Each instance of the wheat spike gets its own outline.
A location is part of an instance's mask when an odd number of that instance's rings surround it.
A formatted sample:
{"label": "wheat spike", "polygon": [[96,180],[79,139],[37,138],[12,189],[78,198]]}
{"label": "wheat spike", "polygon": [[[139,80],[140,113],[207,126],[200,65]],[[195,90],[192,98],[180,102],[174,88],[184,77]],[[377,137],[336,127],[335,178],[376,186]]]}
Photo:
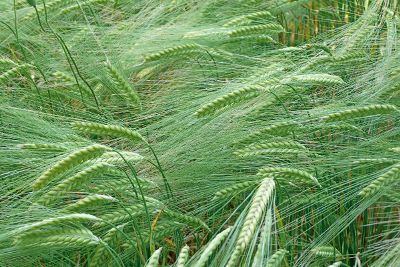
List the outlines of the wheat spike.
{"label": "wheat spike", "polygon": [[91,221],[99,221],[100,219],[92,215],[83,213],[77,213],[75,214],[71,214],[45,219],[41,221],[23,226],[17,229],[16,228],[16,233],[23,233],[29,231],[37,230],[42,228],[45,227],[51,226],[62,225],[68,223],[75,224],[80,222]]}
{"label": "wheat spike", "polygon": [[32,186],[34,190],[39,190],[45,186],[53,179],[58,175],[65,172],[74,167],[82,163],[91,159],[96,158],[102,155],[108,148],[102,145],[92,145],[75,151],[62,160],[58,162],[47,170],[35,180]]}
{"label": "wheat spike", "polygon": [[51,235],[43,235],[43,231],[37,231],[36,235],[28,235],[23,238],[18,238],[16,242],[16,246],[31,247],[39,247],[62,246],[69,246],[80,247],[93,246],[99,244],[100,239],[87,229],[74,229],[72,230],[61,230],[55,231],[53,230]]}
{"label": "wheat spike", "polygon": [[86,0],[86,1],[79,4],[77,4],[71,5],[62,9],[61,9],[59,13],[63,15],[67,14],[73,11],[78,9],[78,11],[81,7],[86,6],[92,4],[107,3],[108,0]]}
{"label": "wheat spike", "polygon": [[399,178],[400,174],[400,165],[399,163],[395,165],[391,168],[391,169],[376,179],[359,193],[360,196],[366,197],[377,192],[380,189],[385,186],[386,186],[395,181]]}
{"label": "wheat spike", "polygon": [[257,11],[259,12],[255,12],[237,17],[230,20],[223,25],[224,27],[237,26],[243,25],[258,19],[267,18],[273,18],[272,14],[268,11]]}
{"label": "wheat spike", "polygon": [[242,149],[235,151],[234,154],[240,157],[254,156],[257,155],[273,153],[300,153],[301,151],[306,149],[305,146],[299,143],[290,141],[285,141],[287,142],[277,142],[265,143],[253,144],[246,147]]}
{"label": "wheat spike", "polygon": [[105,235],[102,239],[102,243],[98,244],[95,250],[93,257],[92,256],[89,263],[89,267],[94,267],[104,265],[104,263],[109,255],[109,251],[107,250],[106,246],[114,246],[118,238],[118,235],[125,225],[120,225],[118,226],[110,229]]}
{"label": "wheat spike", "polygon": [[322,246],[314,248],[311,251],[314,255],[322,257],[340,257],[341,255],[341,254],[335,247],[329,246]]}
{"label": "wheat spike", "polygon": [[178,222],[184,223],[188,223],[186,224],[191,225],[197,227],[201,227],[208,231],[210,231],[210,230],[206,223],[196,217],[186,215],[166,209],[163,212],[164,215],[172,219],[176,219],[180,221]]}
{"label": "wheat spike", "polygon": [[219,199],[227,197],[229,195],[237,193],[242,191],[254,185],[259,184],[259,181],[245,181],[247,182],[238,183],[223,189],[215,193],[214,199]]}
{"label": "wheat spike", "polygon": [[115,202],[118,200],[113,197],[106,195],[96,194],[94,194],[79,200],[76,202],[65,207],[65,210],[70,212],[72,211],[76,211],[89,208],[97,205],[101,205],[105,203],[111,202]]}
{"label": "wheat spike", "polygon": [[264,128],[248,135],[245,139],[241,140],[241,142],[252,142],[259,139],[266,135],[284,135],[289,133],[298,126],[298,124],[294,122],[280,122]]}
{"label": "wheat spike", "polygon": [[213,113],[218,110],[230,105],[241,102],[241,101],[250,99],[255,97],[259,95],[259,89],[254,87],[246,87],[248,88],[244,88],[234,91],[223,96],[202,107],[202,108],[197,111],[195,115],[198,117],[202,117]]}
{"label": "wheat spike", "polygon": [[109,136],[118,137],[122,137],[130,140],[134,142],[145,142],[144,137],[137,132],[121,126],[115,125],[109,125],[97,123],[89,122],[74,122],[71,126],[75,129],[82,132],[92,134]]}
{"label": "wheat spike", "polygon": [[308,63],[302,67],[301,67],[299,71],[303,73],[304,72],[308,70],[313,69],[321,65],[323,65],[331,62],[334,61],[334,57],[333,59],[332,56],[327,55],[324,55],[314,58]]}
{"label": "wheat spike", "polygon": [[[399,261],[400,249],[400,243],[398,243],[392,248],[382,256],[372,265],[370,266],[377,267],[392,266],[396,266]],[[394,264],[396,265],[391,265]]]}
{"label": "wheat spike", "polygon": [[358,118],[371,116],[375,115],[379,115],[388,114],[399,111],[396,106],[388,104],[381,105],[379,104],[375,104],[377,105],[372,105],[356,108],[350,109],[343,111],[335,113],[330,114],[322,118],[323,121],[328,122],[340,121],[345,120]]}
{"label": "wheat spike", "polygon": [[47,144],[31,143],[27,143],[25,144],[21,144],[17,145],[18,148],[26,150],[31,150],[48,151],[65,151],[67,148],[63,146],[55,144]]}
{"label": "wheat spike", "polygon": [[228,32],[229,37],[235,37],[247,35],[263,33],[276,33],[283,32],[284,30],[282,26],[278,24],[272,23],[268,23],[268,24],[252,26],[244,26]]}
{"label": "wheat spike", "polygon": [[266,267],[278,267],[280,266],[283,259],[286,253],[288,253],[288,251],[283,249],[279,249],[269,258],[267,262]]}
{"label": "wheat spike", "polygon": [[0,75],[0,84],[7,81],[15,75],[21,71],[33,67],[29,64],[22,64],[14,67],[1,74]]}
{"label": "wheat spike", "polygon": [[148,262],[145,267],[157,267],[158,265],[159,259],[162,249],[162,247],[158,249],[153,253],[148,261]]}
{"label": "wheat spike", "polygon": [[318,73],[316,74],[310,74],[296,75],[292,76],[287,79],[286,79],[281,83],[288,84],[295,84],[324,85],[328,85],[326,86],[335,85],[339,85],[344,84],[344,82],[339,76],[327,74]]}
{"label": "wheat spike", "polygon": [[268,178],[263,180],[254,195],[248,212],[244,220],[244,223],[240,232],[233,252],[226,266],[229,267],[237,266],[237,263],[240,257],[247,247],[251,241],[255,232],[257,226],[266,208],[268,203],[272,197],[275,186],[274,179]]}
{"label": "wheat spike", "polygon": [[189,55],[194,53],[198,53],[202,51],[202,49],[199,45],[195,44],[184,44],[186,45],[181,45],[165,49],[155,53],[147,55],[144,60],[146,62],[150,62],[159,60],[171,57],[173,57],[185,55]]}
{"label": "wheat spike", "polygon": [[231,231],[232,227],[229,227],[217,235],[211,240],[202,253],[199,259],[195,264],[194,266],[197,267],[203,267],[207,265],[207,262],[210,257],[213,253],[218,247],[227,237]]}
{"label": "wheat spike", "polygon": [[112,80],[116,85],[127,97],[133,104],[139,104],[140,106],[140,100],[139,96],[129,83],[122,75],[119,71],[110,64],[105,65],[109,74]]}
{"label": "wheat spike", "polygon": [[188,245],[185,245],[180,251],[178,259],[176,261],[176,267],[185,267],[185,265],[189,258],[189,254],[190,248]]}
{"label": "wheat spike", "polygon": [[343,264],[341,263],[343,262],[340,261],[336,262],[328,266],[329,267],[339,267]]}
{"label": "wheat spike", "polygon": [[299,179],[302,181],[307,182],[312,181],[319,186],[320,186],[319,182],[318,181],[314,176],[309,173],[305,171],[292,168],[278,167],[268,167],[264,168],[261,168],[257,174],[258,175],[265,177],[266,176],[276,175],[277,177],[281,176],[285,178],[292,178]]}
{"label": "wheat spike", "polygon": [[270,207],[267,212],[265,216],[264,223],[260,236],[260,238],[254,258],[252,266],[253,267],[261,266],[263,264],[265,256],[269,254],[270,250],[271,242],[271,232],[273,223],[272,212],[272,207]]}
{"label": "wheat spike", "polygon": [[17,63],[12,60],[8,58],[2,57],[0,57],[0,65],[4,64],[5,65],[9,64],[12,65],[18,65]]}
{"label": "wheat spike", "polygon": [[[126,207],[125,209],[117,210],[113,212],[102,215],[99,217],[103,220],[99,222],[98,222],[93,226],[96,227],[100,227],[105,226],[111,223],[112,224],[120,224],[130,220],[133,218],[141,216],[146,213],[146,212],[143,205],[141,204],[136,204]],[[152,203],[147,203],[148,208],[149,207],[154,206],[150,204]]]}
{"label": "wheat spike", "polygon": [[19,244],[35,244],[41,243],[42,238],[66,236],[77,237],[75,236],[82,237],[89,237],[89,241],[90,239],[98,241],[98,238],[94,236],[92,232],[86,228],[59,228],[55,229],[49,229],[51,230],[40,229],[31,231],[23,232],[17,235],[14,240],[14,244],[18,245]]}
{"label": "wheat spike", "polygon": [[105,163],[100,162],[84,169],[76,174],[67,179],[63,180],[48,192],[41,198],[41,201],[48,205],[54,198],[61,193],[64,193],[82,184],[98,173],[108,171],[112,166],[112,165]]}

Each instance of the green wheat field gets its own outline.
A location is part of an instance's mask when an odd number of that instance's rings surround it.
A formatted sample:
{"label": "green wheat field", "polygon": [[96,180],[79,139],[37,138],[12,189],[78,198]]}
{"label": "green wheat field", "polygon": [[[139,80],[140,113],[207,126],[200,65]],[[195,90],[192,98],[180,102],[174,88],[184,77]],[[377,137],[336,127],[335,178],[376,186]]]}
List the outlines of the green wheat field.
{"label": "green wheat field", "polygon": [[0,267],[142,267],[279,267],[400,267],[400,0],[0,0]]}

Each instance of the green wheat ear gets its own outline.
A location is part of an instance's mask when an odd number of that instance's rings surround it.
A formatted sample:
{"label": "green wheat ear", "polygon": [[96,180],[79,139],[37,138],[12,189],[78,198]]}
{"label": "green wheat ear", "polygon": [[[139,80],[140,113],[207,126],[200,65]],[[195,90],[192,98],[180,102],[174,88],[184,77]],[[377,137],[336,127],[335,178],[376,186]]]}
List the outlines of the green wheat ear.
{"label": "green wheat ear", "polygon": [[151,54],[145,56],[144,59],[145,62],[149,62],[156,61],[173,57],[188,55],[201,52],[203,51],[203,48],[197,44],[184,44],[186,45],[181,45],[168,48],[155,53]]}
{"label": "green wheat ear", "polygon": [[336,262],[328,266],[329,267],[338,267],[342,266],[343,263],[341,261],[337,261],[339,262]]}
{"label": "green wheat ear", "polygon": [[277,178],[281,177],[284,178],[289,178],[298,179],[306,183],[312,182],[321,187],[316,177],[305,171],[293,168],[281,167],[264,167],[266,168],[261,168],[257,174],[258,175],[264,177],[269,176],[273,176]]}
{"label": "green wheat ear", "polygon": [[187,245],[185,245],[180,251],[178,259],[176,261],[176,267],[185,267],[185,265],[189,258],[190,247]]}
{"label": "green wheat ear", "polygon": [[129,99],[131,103],[136,104],[140,106],[140,99],[138,94],[130,84],[122,75],[120,71],[110,64],[106,64],[106,67],[110,77],[117,87],[118,90],[122,90],[120,91],[127,96],[127,99]]}
{"label": "green wheat ear", "polygon": [[273,19],[274,18],[270,12],[268,11],[260,11],[252,13],[251,13],[234,18],[230,20],[223,25],[224,27],[237,26],[249,23],[258,19],[267,18]]}
{"label": "green wheat ear", "polygon": [[268,260],[266,266],[269,267],[277,267],[281,266],[281,262],[282,262],[286,253],[288,253],[288,251],[284,249],[278,249]]}
{"label": "green wheat ear", "polygon": [[71,124],[73,128],[81,132],[90,134],[94,134],[102,136],[122,137],[136,143],[139,142],[146,142],[143,136],[137,132],[121,126],[115,125],[109,125],[97,123],[89,122],[75,122]]}
{"label": "green wheat ear", "polygon": [[122,231],[125,225],[124,224],[113,228],[109,229],[102,239],[101,243],[97,245],[96,249],[95,249],[93,257],[92,256],[89,263],[89,267],[94,267],[103,265],[106,260],[112,256],[106,246],[113,247],[115,246],[117,242],[119,237],[120,231]]}
{"label": "green wheat ear", "polygon": [[326,258],[334,258],[336,259],[341,257],[342,255],[335,247],[331,246],[320,246],[315,248],[314,248],[310,251],[316,256]]}
{"label": "green wheat ear", "polygon": [[366,197],[375,193],[380,190],[380,189],[393,183],[400,177],[400,164],[396,164],[388,171],[376,179],[366,187],[358,194],[361,196]]}
{"label": "green wheat ear", "polygon": [[163,212],[164,216],[168,217],[172,219],[176,219],[180,221],[178,222],[185,223],[194,227],[201,227],[209,232],[211,231],[207,224],[203,221],[200,219],[196,217],[187,215],[177,212],[167,209],[166,208]]}
{"label": "green wheat ear", "polygon": [[251,133],[244,138],[239,142],[244,143],[252,143],[258,141],[264,137],[264,136],[273,135],[286,135],[290,133],[298,127],[299,127],[299,123],[288,121],[282,121],[284,122],[280,122],[273,124],[255,132]]}
{"label": "green wheat ear", "polygon": [[226,266],[232,267],[237,265],[237,263],[247,247],[248,247],[254,235],[256,228],[264,213],[266,208],[272,197],[275,188],[275,184],[274,180],[270,178],[266,178],[261,182],[259,187],[255,193],[251,202],[249,210],[244,220],[244,223],[241,229],[238,237],[236,243],[234,250],[230,257],[229,261]]}
{"label": "green wheat ear", "polygon": [[38,190],[42,188],[52,181],[55,177],[86,161],[99,157],[108,149],[106,146],[96,144],[96,145],[89,146],[75,151],[62,160],[58,162],[47,170],[35,180],[32,186],[34,190]]}
{"label": "green wheat ear", "polygon": [[42,196],[39,202],[43,203],[47,205],[51,203],[57,196],[63,193],[66,193],[73,189],[78,187],[86,182],[91,178],[96,175],[100,173],[108,173],[113,166],[106,163],[101,162],[92,165],[84,169],[72,176],[68,178],[61,181],[47,192],[46,194]]}
{"label": "green wheat ear", "polygon": [[343,111],[335,113],[330,114],[322,118],[323,121],[328,122],[332,122],[352,119],[366,117],[376,115],[391,114],[389,113],[399,112],[399,109],[394,105],[387,104],[381,105],[382,104],[378,104],[374,105],[370,105],[362,107],[350,109]]}
{"label": "green wheat ear", "polygon": [[82,222],[86,222],[91,221],[91,222],[101,220],[97,217],[89,214],[81,213],[74,213],[72,214],[64,215],[57,217],[48,218],[41,221],[29,224],[16,229],[16,233],[21,234],[25,234],[29,232],[34,231],[48,227],[61,226],[65,225],[66,224],[74,224]]}
{"label": "green wheat ear", "polygon": [[150,256],[149,260],[145,267],[157,267],[158,265],[160,254],[161,256],[162,247],[158,249]]}
{"label": "green wheat ear", "polygon": [[297,154],[306,151],[306,147],[298,142],[287,141],[285,142],[278,142],[262,143],[252,144],[242,149],[235,151],[234,154],[240,157],[246,157],[266,154],[275,153],[284,153]]}
{"label": "green wheat ear", "polygon": [[259,184],[259,181],[245,181],[247,182],[238,183],[223,189],[215,193],[214,200],[216,200],[224,198],[231,195],[236,194],[251,187],[257,185],[255,184]]}
{"label": "green wheat ear", "polygon": [[[146,213],[142,204],[136,204],[126,207],[125,209],[117,210],[114,211],[110,213],[103,214],[100,216],[101,220],[95,224],[94,225],[95,229],[97,227],[102,227],[106,226],[111,223],[115,225],[124,223],[130,220],[132,220],[132,218],[138,218]],[[151,203],[147,203],[147,207],[152,207],[155,206]]]}
{"label": "green wheat ear", "polygon": [[19,148],[25,150],[31,150],[48,151],[63,151],[67,150],[67,148],[61,145],[55,144],[44,144],[32,143],[29,143],[25,144],[20,144],[16,146]]}
{"label": "green wheat ear", "polygon": [[344,84],[344,82],[340,77],[335,75],[325,74],[317,73],[319,74],[311,74],[295,75],[282,82],[285,84],[292,83],[297,84],[295,83],[306,84],[310,84],[325,85],[329,86],[330,85],[337,85]]}
{"label": "green wheat ear", "polygon": [[14,76],[19,73],[20,73],[20,71],[28,69],[33,67],[32,65],[28,64],[20,64],[8,70],[0,75],[0,84],[9,80]]}
{"label": "green wheat ear", "polygon": [[70,212],[72,211],[76,212],[76,211],[93,207],[93,206],[106,204],[112,202],[118,202],[116,201],[118,200],[111,196],[106,195],[94,194],[86,197],[77,201],[77,202],[71,204],[66,207],[65,206],[65,210]]}
{"label": "green wheat ear", "polygon": [[204,106],[194,114],[198,117],[202,117],[213,113],[227,106],[235,104],[245,100],[248,100],[258,96],[260,91],[259,88],[255,87],[246,87],[248,88],[243,88],[232,92],[225,95],[219,98]]}
{"label": "green wheat ear", "polygon": [[229,227],[214,237],[214,239],[210,241],[200,256],[199,260],[195,263],[194,267],[202,267],[207,266],[207,262],[210,257],[211,257],[213,253],[218,247],[228,236],[232,229],[232,227]]}
{"label": "green wheat ear", "polygon": [[99,243],[99,238],[94,235],[89,229],[85,228],[63,228],[58,228],[46,230],[43,229],[28,231],[17,235],[14,240],[14,244],[20,247],[35,246],[41,246],[42,244],[65,245],[72,246],[70,245],[82,246],[95,245]]}
{"label": "green wheat ear", "polygon": [[276,33],[283,32],[284,30],[282,26],[278,24],[272,23],[268,23],[268,24],[252,26],[244,26],[228,32],[228,36],[231,37],[245,36],[248,35],[264,33]]}

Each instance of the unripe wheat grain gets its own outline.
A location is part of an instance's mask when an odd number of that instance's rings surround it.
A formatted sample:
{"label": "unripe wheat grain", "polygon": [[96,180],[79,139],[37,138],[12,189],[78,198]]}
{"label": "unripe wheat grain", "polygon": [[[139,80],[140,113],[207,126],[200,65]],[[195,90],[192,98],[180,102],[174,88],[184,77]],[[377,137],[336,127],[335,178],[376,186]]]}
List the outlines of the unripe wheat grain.
{"label": "unripe wheat grain", "polygon": [[176,261],[176,267],[185,267],[186,262],[188,261],[190,248],[188,245],[185,245],[180,251],[178,259]]}
{"label": "unripe wheat grain", "polygon": [[375,193],[380,189],[385,186],[397,180],[400,176],[400,164],[396,164],[388,171],[376,179],[359,193],[359,195],[365,197]]}
{"label": "unripe wheat grain", "polygon": [[140,99],[138,94],[137,93],[131,86],[126,79],[122,76],[120,72],[110,64],[107,64],[106,67],[109,74],[112,80],[116,85],[128,98],[133,104],[140,104]]}
{"label": "unripe wheat grain", "polygon": [[55,144],[46,144],[32,143],[28,143],[26,144],[21,144],[17,145],[18,148],[26,150],[31,150],[48,151],[65,151],[67,148],[63,146]]}
{"label": "unripe wheat grain", "polygon": [[205,115],[211,114],[218,110],[230,105],[241,102],[241,101],[253,98],[259,95],[259,89],[255,87],[246,87],[248,88],[243,88],[232,92],[225,95],[219,98],[204,106],[200,109],[194,114],[198,117],[207,116]]}
{"label": "unripe wheat grain", "polygon": [[285,141],[287,142],[275,142],[267,143],[253,144],[246,147],[242,149],[235,151],[234,154],[240,157],[254,156],[256,155],[272,153],[300,153],[302,149],[303,150],[306,150],[305,146],[299,143],[290,141]]}
{"label": "unripe wheat grain", "polygon": [[161,248],[157,249],[151,256],[148,262],[145,267],[156,267],[158,266],[159,258],[162,250],[162,246]]}
{"label": "unripe wheat grain", "polygon": [[74,224],[87,221],[97,221],[101,220],[97,217],[89,214],[81,213],[77,213],[75,214],[71,214],[45,219],[41,221],[23,226],[17,229],[16,228],[16,233],[23,233],[29,231],[37,230],[43,228],[43,227],[54,226],[59,226],[67,223]]}
{"label": "unripe wheat grain", "polygon": [[266,135],[280,135],[287,134],[298,126],[298,124],[294,122],[280,122],[264,128],[248,135],[247,137],[240,141],[243,142],[251,142],[257,140]]}
{"label": "unripe wheat grain", "polygon": [[322,118],[323,121],[328,122],[340,121],[349,119],[353,119],[362,117],[366,117],[376,115],[388,114],[399,111],[397,107],[393,105],[387,104],[382,105],[378,104],[374,105],[372,105],[356,108],[350,109],[343,111],[335,113],[330,114]]}
{"label": "unripe wheat grain", "polygon": [[96,248],[93,257],[92,256],[89,263],[89,267],[94,267],[103,265],[109,254],[109,252],[106,247],[106,245],[109,246],[113,246],[117,239],[118,239],[118,235],[122,230],[124,226],[125,225],[120,225],[118,226],[110,229],[105,235],[102,239],[102,241]]}
{"label": "unripe wheat grain", "polygon": [[119,201],[113,197],[107,195],[95,194],[94,194],[81,199],[74,203],[69,205],[64,209],[67,211],[75,211],[89,208],[97,205],[101,205],[108,202],[114,202]]}
{"label": "unripe wheat grain", "polygon": [[211,231],[210,230],[206,223],[204,222],[200,219],[196,217],[186,215],[167,209],[163,211],[163,213],[164,215],[172,219],[176,219],[180,221],[178,222],[184,223],[188,223],[186,224],[191,225],[197,227],[201,227],[207,230],[207,231]]}
{"label": "unripe wheat grain", "polygon": [[262,181],[259,188],[258,188],[253,197],[248,213],[244,219],[244,223],[240,232],[233,252],[226,267],[232,267],[236,265],[240,257],[250,243],[253,236],[255,232],[257,226],[266,208],[268,203],[272,197],[275,186],[274,179],[268,178]]}
{"label": "unripe wheat grain", "polygon": [[261,168],[257,174],[257,175],[264,176],[271,176],[271,175],[275,176],[275,175],[279,177],[280,176],[290,178],[296,178],[301,180],[302,181],[307,182],[312,181],[319,186],[320,186],[319,182],[318,181],[314,176],[309,173],[305,171],[292,168],[278,167],[268,167],[264,168]]}
{"label": "unripe wheat grain", "polygon": [[235,37],[247,35],[263,33],[277,33],[282,32],[285,30],[284,29],[281,25],[273,23],[268,23],[268,24],[252,26],[244,26],[231,31],[228,33],[229,37]]}
{"label": "unripe wheat grain", "polygon": [[268,11],[257,11],[259,12],[255,12],[240,16],[232,19],[227,22],[223,25],[224,27],[237,26],[241,25],[246,24],[254,20],[262,18],[273,18],[272,14]]}
{"label": "unripe wheat grain", "polygon": [[108,171],[112,166],[112,165],[105,163],[100,162],[84,169],[71,177],[63,180],[43,196],[40,201],[46,204],[50,204],[54,197],[60,194],[60,193],[67,192],[72,189],[82,184],[95,175],[101,172]]}
{"label": "unripe wheat grain", "polygon": [[187,55],[195,53],[198,53],[202,51],[201,47],[197,44],[184,44],[186,45],[181,45],[173,47],[168,48],[152,54],[145,56],[144,61],[146,62],[150,62],[160,60],[165,58],[178,56]]}
{"label": "unripe wheat grain", "polygon": [[87,147],[80,149],[72,153],[68,156],[62,160],[58,162],[47,170],[35,180],[32,186],[34,190],[38,190],[42,188],[58,175],[65,172],[74,167],[88,160],[101,156],[108,148],[102,145],[92,145]]}
{"label": "unripe wheat grain", "polygon": [[144,137],[137,132],[121,126],[115,125],[107,125],[98,123],[88,122],[74,122],[71,126],[75,129],[82,132],[92,134],[109,136],[126,138],[134,142],[145,142]]}
{"label": "unripe wheat grain", "polygon": [[328,85],[326,86],[344,84],[344,82],[339,76],[327,74],[319,73],[315,73],[317,74],[311,74],[295,75],[288,78],[283,81],[282,83],[287,84],[296,84],[301,83],[299,84],[322,85]]}
{"label": "unripe wheat grain", "polygon": [[220,199],[225,197],[228,195],[234,194],[249,188],[250,187],[254,185],[259,184],[259,181],[245,181],[247,182],[237,183],[232,186],[227,187],[215,193],[214,199]]}
{"label": "unripe wheat grain", "polygon": [[229,227],[217,235],[211,240],[202,253],[199,259],[195,264],[194,266],[197,267],[203,267],[207,265],[207,262],[210,257],[213,253],[218,247],[226,238],[229,234],[232,228],[233,227]]}
{"label": "unripe wheat grain", "polygon": [[286,253],[288,253],[288,251],[284,249],[279,249],[269,258],[267,262],[266,267],[277,267],[281,266],[281,263]]}

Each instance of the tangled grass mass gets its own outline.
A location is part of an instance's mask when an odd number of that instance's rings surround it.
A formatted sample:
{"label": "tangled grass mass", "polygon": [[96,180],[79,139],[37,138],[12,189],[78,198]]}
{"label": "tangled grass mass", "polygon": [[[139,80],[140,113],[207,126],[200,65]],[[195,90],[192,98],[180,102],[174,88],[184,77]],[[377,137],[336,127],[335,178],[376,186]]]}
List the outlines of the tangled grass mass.
{"label": "tangled grass mass", "polygon": [[400,0],[18,0],[1,0],[0,5],[0,267],[104,266],[121,267],[238,267],[400,267]]}

